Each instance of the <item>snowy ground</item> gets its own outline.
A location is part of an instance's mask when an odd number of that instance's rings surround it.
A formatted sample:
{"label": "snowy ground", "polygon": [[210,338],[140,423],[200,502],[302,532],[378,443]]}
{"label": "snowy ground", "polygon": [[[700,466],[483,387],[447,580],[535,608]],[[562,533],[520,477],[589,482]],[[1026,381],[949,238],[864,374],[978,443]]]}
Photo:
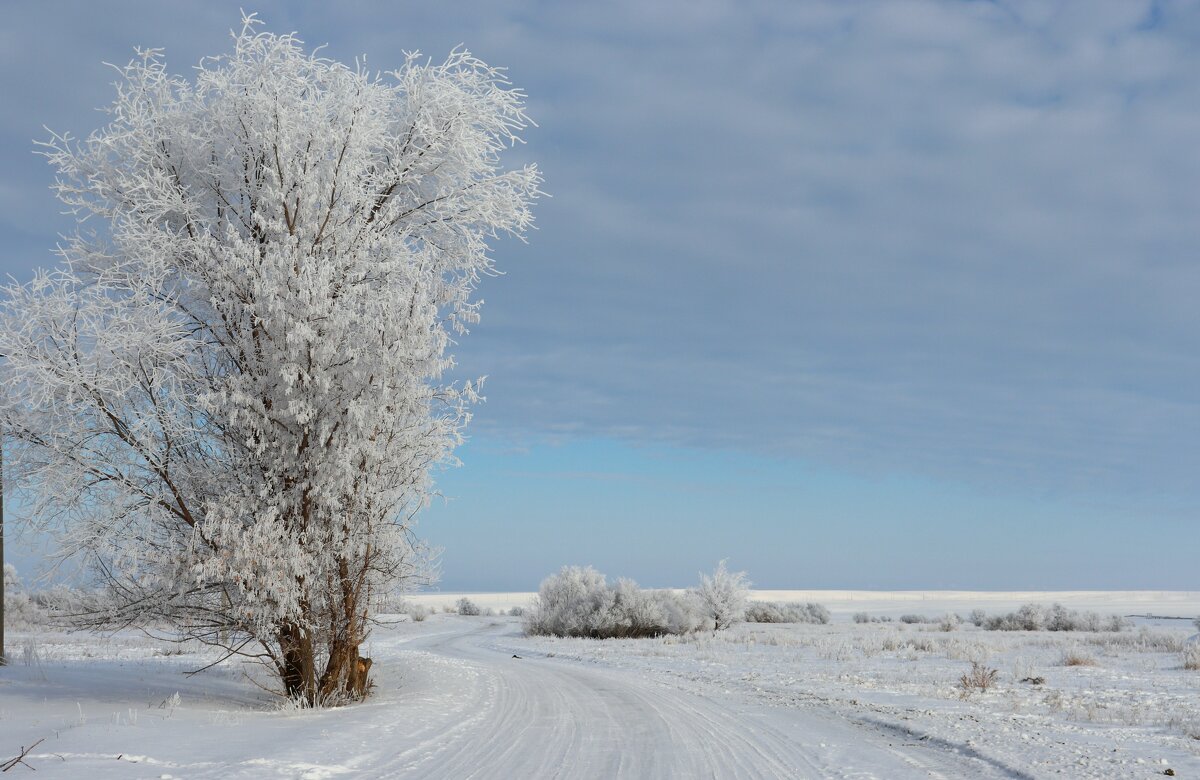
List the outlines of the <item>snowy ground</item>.
{"label": "snowy ground", "polygon": [[[522,637],[516,619],[438,615],[420,624],[405,623],[378,629],[369,648],[377,673],[377,694],[363,706],[321,711],[287,711],[248,682],[235,666],[188,678],[182,673],[205,663],[202,654],[132,634],[103,639],[78,634],[10,632],[11,667],[0,669],[0,762],[40,738],[45,740],[26,758],[40,778],[479,777],[830,777],[845,778],[970,777],[1155,777],[1170,768],[1180,777],[1200,777],[1200,672],[1183,670],[1179,652],[1193,628],[1185,621],[1150,621],[1120,634],[987,633],[968,626],[946,634],[926,625],[854,624],[842,615],[831,626],[742,625],[720,634],[655,640],[595,641]],[[996,687],[963,700],[955,682],[974,660],[1000,670]],[[1093,657],[1095,666],[1062,666],[1066,650]],[[1180,614],[1200,613],[1200,602],[1166,599]],[[1105,610],[1116,598],[1082,606]],[[1018,680],[1039,675],[1046,681],[1036,686]],[[930,615],[946,610],[926,600]]]}
{"label": "snowy ground", "polygon": [[[913,741],[964,753],[972,751],[1010,769],[1014,776],[1148,777],[1172,768],[1178,776],[1200,777],[1200,672],[1183,670],[1179,651],[1191,630],[1180,627],[1150,627],[1117,634],[986,633],[970,626],[947,634],[927,626],[840,624],[828,626],[771,626],[743,624],[721,634],[659,640],[595,642],[557,639],[528,640],[542,653],[621,669],[704,695],[717,691],[759,704],[837,715],[852,723],[871,724],[910,735]],[[985,693],[964,694],[957,682],[975,660],[999,671],[997,683]],[[1095,666],[1064,666],[1063,659],[1068,652],[1093,659]],[[1038,677],[1045,681],[1036,685],[1019,681]]]}

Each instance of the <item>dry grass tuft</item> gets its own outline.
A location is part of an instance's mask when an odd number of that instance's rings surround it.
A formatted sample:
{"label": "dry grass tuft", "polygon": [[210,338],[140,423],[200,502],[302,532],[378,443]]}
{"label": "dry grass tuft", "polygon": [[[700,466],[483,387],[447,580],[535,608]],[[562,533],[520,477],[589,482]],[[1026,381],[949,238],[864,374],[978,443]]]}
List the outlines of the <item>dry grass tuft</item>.
{"label": "dry grass tuft", "polygon": [[1065,650],[1062,657],[1062,665],[1070,667],[1092,667],[1098,665],[1097,660],[1092,656],[1078,649]]}
{"label": "dry grass tuft", "polygon": [[986,692],[997,680],[999,674],[998,670],[973,661],[971,671],[963,675],[958,682],[962,691],[961,695],[964,699],[976,691]]}

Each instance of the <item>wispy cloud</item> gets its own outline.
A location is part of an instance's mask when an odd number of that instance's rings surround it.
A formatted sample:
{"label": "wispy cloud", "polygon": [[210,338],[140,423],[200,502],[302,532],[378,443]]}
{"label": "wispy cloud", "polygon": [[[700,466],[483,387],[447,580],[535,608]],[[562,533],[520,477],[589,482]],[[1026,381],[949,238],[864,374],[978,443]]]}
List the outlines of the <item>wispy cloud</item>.
{"label": "wispy cloud", "polygon": [[[401,49],[419,48],[436,56],[462,41],[489,61],[509,66],[541,126],[515,155],[541,161],[553,199],[542,204],[530,247],[498,246],[504,278],[487,280],[483,323],[457,350],[464,373],[491,375],[477,429],[506,436],[599,435],[786,455],[867,469],[1036,485],[1040,490],[1194,491],[1200,420],[1200,265],[1195,259],[1200,240],[1200,6],[1121,1],[1108,3],[910,2],[516,4],[468,3],[414,8],[358,1],[327,7],[263,2],[261,12],[274,29],[293,29],[343,60],[365,52],[379,68],[398,63]],[[40,124],[87,131],[101,119],[87,109],[106,101],[100,59],[123,60],[130,44],[164,45],[178,70],[225,45],[224,31],[236,23],[236,3],[190,7],[129,3],[72,11],[45,2],[7,11],[3,193],[43,190],[49,173],[26,158]],[[37,224],[40,201],[0,222],[6,238]],[[20,273],[30,260],[7,255],[7,267]],[[33,61],[32,76],[19,75],[13,63]]]}

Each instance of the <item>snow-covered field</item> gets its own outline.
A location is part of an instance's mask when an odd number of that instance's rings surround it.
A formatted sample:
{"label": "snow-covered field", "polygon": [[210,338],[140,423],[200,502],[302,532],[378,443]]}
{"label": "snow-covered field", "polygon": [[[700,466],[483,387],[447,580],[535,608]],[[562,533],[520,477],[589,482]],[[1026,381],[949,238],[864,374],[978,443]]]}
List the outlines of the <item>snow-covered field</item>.
{"label": "snow-covered field", "polygon": [[[749,598],[758,601],[815,602],[824,605],[833,615],[847,617],[863,610],[875,615],[896,617],[908,613],[922,613],[934,616],[950,611],[965,614],[976,607],[989,612],[1008,612],[1028,603],[1060,603],[1074,610],[1088,610],[1106,613],[1171,615],[1193,617],[1200,614],[1200,591],[903,591],[815,590],[752,590]],[[508,610],[515,606],[528,606],[536,595],[532,592],[505,592],[467,593],[434,591],[409,596],[408,600],[433,609],[452,608],[459,598],[466,596],[482,608]]]}
{"label": "snow-covered field", "polygon": [[[185,677],[211,658],[202,652],[127,633],[108,638],[48,631],[9,631],[10,666],[0,670],[0,763],[41,738],[26,760],[39,777],[145,778],[372,777],[664,777],[1095,777],[1200,776],[1200,672],[1183,669],[1182,653],[1195,629],[1189,621],[1137,619],[1133,628],[1119,633],[993,632],[966,625],[945,633],[932,624],[852,623],[852,613],[938,615],[950,610],[1008,611],[1030,597],[982,603],[971,594],[899,600],[880,593],[874,598],[822,599],[836,615],[832,625],[739,625],[725,632],[655,639],[601,641],[523,637],[517,619],[437,614],[422,622],[379,627],[369,644],[378,688],[365,705],[319,711],[291,711],[254,686],[235,665]],[[1105,612],[1187,616],[1200,615],[1200,594],[1091,594],[1085,598],[1043,593],[1035,599]],[[974,662],[999,671],[993,687],[965,696],[957,681]],[[507,607],[503,597],[469,594],[482,607]],[[1064,666],[1068,654],[1093,661],[1093,665]],[[437,594],[431,604],[453,603],[460,594]],[[820,595],[809,592],[782,596],[807,600]]]}

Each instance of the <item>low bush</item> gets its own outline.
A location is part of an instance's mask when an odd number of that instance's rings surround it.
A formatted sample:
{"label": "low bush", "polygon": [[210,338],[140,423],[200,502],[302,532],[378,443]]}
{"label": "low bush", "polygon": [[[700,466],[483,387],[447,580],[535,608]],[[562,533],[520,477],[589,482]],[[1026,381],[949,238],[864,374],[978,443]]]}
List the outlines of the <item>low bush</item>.
{"label": "low bush", "polygon": [[28,594],[18,591],[10,591],[6,589],[4,596],[4,617],[5,625],[14,629],[28,629],[43,625],[47,622],[49,615]]}
{"label": "low bush", "polygon": [[1103,616],[1095,612],[1082,612],[1069,609],[1057,603],[1047,608],[1040,604],[1031,603],[1024,605],[1015,612],[987,617],[983,627],[988,630],[1021,631],[1070,631],[1119,632],[1128,626],[1128,621],[1118,615]]}
{"label": "low bush", "polygon": [[455,608],[458,614],[464,616],[480,616],[483,612],[476,604],[466,597],[461,597],[456,603]]}
{"label": "low bush", "polygon": [[1079,649],[1071,649],[1064,651],[1061,661],[1063,666],[1074,667],[1089,666],[1096,666],[1097,662],[1094,657]]}
{"label": "low bush", "polygon": [[63,584],[59,584],[30,594],[30,598],[42,609],[49,614],[68,618],[106,609],[110,602],[108,595],[102,590],[94,590],[82,588],[73,588]]}
{"label": "low bush", "polygon": [[44,624],[48,618],[47,610],[25,591],[16,569],[12,564],[5,564],[3,568],[3,614],[5,625],[17,629],[30,628]]}
{"label": "low bush", "polygon": [[938,629],[944,632],[950,632],[956,630],[961,622],[961,620],[957,614],[952,613],[948,613],[938,620]]}
{"label": "low bush", "polygon": [[872,616],[865,612],[854,613],[853,618],[854,622],[859,624],[874,623],[890,623],[894,621],[890,616]]}
{"label": "low bush", "polygon": [[407,600],[400,593],[387,593],[382,595],[376,594],[372,600],[372,605],[376,614],[390,614],[395,615],[406,614],[410,606]]}
{"label": "low bush", "polygon": [[931,622],[930,619],[923,615],[913,614],[900,615],[899,622],[907,624],[922,624]]}
{"label": "low bush", "polygon": [[965,698],[975,691],[985,692],[996,683],[999,673],[997,669],[988,667],[973,660],[971,670],[960,677],[959,684],[961,695]]}
{"label": "low bush", "polygon": [[747,606],[744,618],[746,622],[763,623],[795,623],[828,624],[832,618],[827,608],[817,603],[781,602],[752,602]]}
{"label": "low bush", "polygon": [[622,579],[610,586],[603,574],[590,567],[570,566],[543,581],[533,605],[523,616],[526,634],[598,638],[626,638],[684,634],[699,630],[714,628],[715,624],[705,613],[705,606],[693,592],[681,594],[668,590],[642,590],[632,580]]}
{"label": "low bush", "polygon": [[1200,671],[1200,642],[1189,642],[1184,648],[1181,654],[1183,663],[1183,668],[1192,671]]}

